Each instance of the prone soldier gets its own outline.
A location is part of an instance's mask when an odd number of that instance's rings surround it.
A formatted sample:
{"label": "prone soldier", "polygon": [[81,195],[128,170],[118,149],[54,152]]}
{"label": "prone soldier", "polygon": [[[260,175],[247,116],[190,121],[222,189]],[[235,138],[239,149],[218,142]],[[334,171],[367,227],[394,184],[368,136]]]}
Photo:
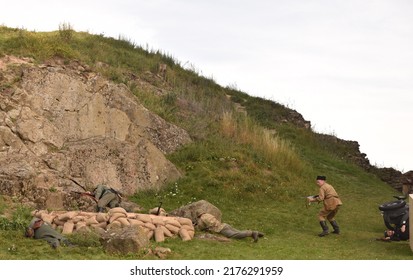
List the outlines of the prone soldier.
{"label": "prone soldier", "polygon": [[55,249],[61,245],[66,246],[73,246],[73,244],[65,237],[54,229],[48,224],[41,219],[37,218],[33,218],[28,226],[25,231],[25,237],[37,239],[42,239],[47,241],[51,246],[51,247]]}

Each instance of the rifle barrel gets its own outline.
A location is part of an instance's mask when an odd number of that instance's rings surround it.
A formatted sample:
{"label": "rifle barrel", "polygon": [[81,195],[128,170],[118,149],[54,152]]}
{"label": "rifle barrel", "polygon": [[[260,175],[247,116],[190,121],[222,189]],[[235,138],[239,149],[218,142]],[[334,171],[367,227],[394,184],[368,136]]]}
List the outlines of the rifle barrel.
{"label": "rifle barrel", "polygon": [[76,193],[76,194],[88,196],[92,198],[96,203],[97,201],[97,200],[93,194],[87,192],[83,192],[71,191],[72,193]]}
{"label": "rifle barrel", "polygon": [[162,204],[162,203],[161,201],[158,207],[158,209],[156,215],[159,215]]}
{"label": "rifle barrel", "polygon": [[86,190],[86,188],[80,184],[75,180],[72,178],[68,178],[77,185],[79,186],[84,190]]}

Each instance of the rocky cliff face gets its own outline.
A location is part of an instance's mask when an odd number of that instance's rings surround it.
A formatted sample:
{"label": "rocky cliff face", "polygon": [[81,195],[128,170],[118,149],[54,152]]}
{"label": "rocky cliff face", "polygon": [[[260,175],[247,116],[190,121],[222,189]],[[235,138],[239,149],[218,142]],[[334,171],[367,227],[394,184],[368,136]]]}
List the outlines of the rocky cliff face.
{"label": "rocky cliff face", "polygon": [[158,188],[166,182],[177,179],[180,174],[173,164],[165,158],[165,154],[172,152],[192,140],[186,131],[166,121],[144,108],[126,86],[111,83],[79,64],[63,65],[55,62],[48,65],[35,66],[30,61],[9,57],[5,57],[0,60],[0,194],[13,196],[22,201],[34,202],[37,207],[46,207],[51,205],[57,208],[68,208],[72,202],[67,199],[70,190],[80,190],[69,178],[74,179],[89,190],[93,189],[96,184],[105,183],[127,195],[143,189]]}
{"label": "rocky cliff face", "polygon": [[365,170],[376,175],[380,179],[388,184],[396,190],[396,191],[404,193],[404,194],[413,193],[413,171],[403,173],[393,168],[381,168],[371,165],[370,161],[365,153],[361,153],[359,148],[360,146],[357,141],[353,141],[343,140],[331,135],[318,134],[320,135],[317,135],[325,141],[333,142],[336,149],[335,151],[337,155],[347,160],[356,164],[361,167]]}

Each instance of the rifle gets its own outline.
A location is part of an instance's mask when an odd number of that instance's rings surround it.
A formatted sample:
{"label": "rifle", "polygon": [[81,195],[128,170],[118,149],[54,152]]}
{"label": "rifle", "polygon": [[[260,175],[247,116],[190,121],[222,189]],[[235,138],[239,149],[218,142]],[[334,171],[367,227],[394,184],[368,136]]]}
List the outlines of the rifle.
{"label": "rifle", "polygon": [[119,199],[119,202],[121,202],[123,198],[121,193],[118,191],[112,188],[110,188],[111,191],[116,194]]}
{"label": "rifle", "polygon": [[81,187],[82,189],[86,191],[86,188],[73,179],[72,178],[68,178],[77,185]]}
{"label": "rifle", "polygon": [[162,204],[162,203],[161,201],[158,207],[158,209],[156,215],[158,216],[159,215]]}
{"label": "rifle", "polygon": [[319,195],[312,195],[310,196],[304,197],[306,198],[305,203],[307,209],[311,204],[312,201],[309,200],[319,197]]}
{"label": "rifle", "polygon": [[87,196],[91,198],[96,202],[98,201],[95,197],[94,195],[89,192],[83,192],[71,191],[71,193],[74,193],[78,195],[82,195]]}

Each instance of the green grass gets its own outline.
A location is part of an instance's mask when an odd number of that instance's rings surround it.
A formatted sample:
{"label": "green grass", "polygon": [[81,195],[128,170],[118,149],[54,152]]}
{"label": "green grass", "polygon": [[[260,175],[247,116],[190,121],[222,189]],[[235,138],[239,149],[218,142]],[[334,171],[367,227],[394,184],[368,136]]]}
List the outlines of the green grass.
{"label": "green grass", "polygon": [[[158,245],[173,249],[167,259],[232,259],[331,260],[346,259],[364,260],[413,259],[413,255],[407,242],[384,243],[374,240],[382,235],[384,224],[378,209],[379,204],[390,200],[395,191],[372,174],[368,173],[350,161],[348,155],[354,153],[354,146],[349,146],[328,135],[322,135],[282,122],[292,112],[287,108],[274,102],[254,97],[234,89],[220,87],[211,79],[200,76],[195,71],[183,69],[178,61],[160,51],[149,51],[123,38],[116,39],[72,31],[70,24],[64,24],[56,32],[40,33],[0,26],[0,55],[13,55],[32,58],[37,63],[42,63],[52,58],[60,58],[67,64],[74,60],[80,61],[114,82],[125,83],[145,107],[188,131],[194,142],[167,156],[184,174],[182,178],[165,186],[159,191],[146,191],[137,193],[129,198],[147,209],[155,207],[162,201],[165,209],[170,211],[188,203],[204,199],[217,206],[223,213],[223,221],[239,229],[251,229],[263,231],[266,236],[255,244],[249,239],[220,243],[215,241],[196,239],[183,243],[179,238],[167,240],[161,244],[150,243],[152,248]],[[143,252],[122,256],[105,254],[96,235],[84,236],[74,235],[69,237],[78,247],[53,250],[45,242],[23,238],[23,227],[29,222],[28,209],[20,206],[11,210],[9,201],[0,198],[0,260],[43,260],[62,259],[66,260],[143,259],[157,259]],[[304,204],[304,197],[319,192],[314,177],[323,173],[340,194],[344,204],[336,217],[343,234],[320,238],[316,235],[321,231],[317,219],[317,213],[322,205],[313,204],[307,209]],[[165,81],[156,77],[159,62],[168,65]],[[232,102],[237,102],[246,108],[247,116],[237,112]],[[0,89],[17,85],[20,81],[15,79],[14,84],[0,84]],[[137,77],[150,86],[144,87],[133,77]]]}
{"label": "green grass", "polygon": [[[387,243],[376,241],[375,238],[381,235],[383,228],[383,223],[375,203],[358,197],[369,193],[371,197],[378,199],[378,193],[368,187],[364,192],[353,194],[346,193],[342,190],[344,204],[337,217],[343,232],[339,236],[331,234],[323,238],[316,236],[320,229],[316,220],[316,216],[319,206],[315,204],[308,209],[304,207],[304,201],[300,198],[287,201],[279,201],[262,197],[258,200],[236,201],[227,201],[221,199],[220,208],[223,212],[223,220],[240,229],[259,229],[267,235],[257,243],[252,243],[250,239],[240,240],[235,240],[225,243],[221,243],[214,241],[194,239],[188,242],[182,242],[179,238],[167,239],[163,244],[156,244],[152,241],[152,247],[158,245],[171,248],[172,252],[168,259],[197,259],[201,260],[214,259],[254,259],[323,260],[362,260],[413,259],[412,253],[407,242],[397,242]],[[132,254],[126,256],[110,255],[105,254],[95,237],[82,237],[70,236],[71,241],[80,245],[74,248],[60,248],[58,251],[51,249],[45,242],[23,238],[22,231],[7,230],[0,233],[0,259],[92,259],[96,260],[109,259],[156,259],[152,256],[146,256],[142,253]],[[164,196],[164,207],[169,210],[169,205],[177,205],[182,201],[189,198],[190,193],[183,189],[174,196]],[[142,195],[142,203],[152,207],[157,200],[153,194]],[[220,194],[211,195],[210,200],[219,201]]]}

